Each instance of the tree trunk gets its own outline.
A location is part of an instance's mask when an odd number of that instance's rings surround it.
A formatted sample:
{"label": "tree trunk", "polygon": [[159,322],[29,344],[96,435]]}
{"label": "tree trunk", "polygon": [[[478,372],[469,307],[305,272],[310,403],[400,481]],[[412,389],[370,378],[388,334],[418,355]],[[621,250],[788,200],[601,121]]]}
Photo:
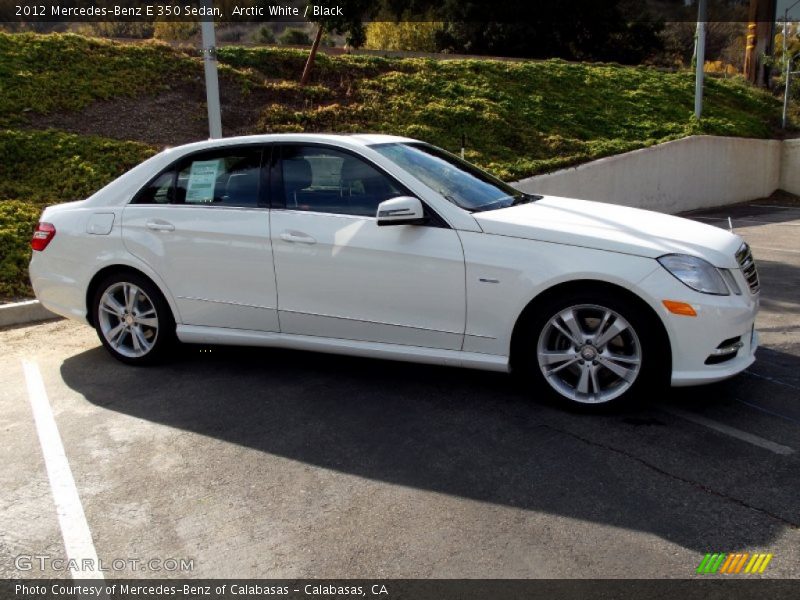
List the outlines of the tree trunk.
{"label": "tree trunk", "polygon": [[749,19],[746,42],[744,73],[746,79],[755,84],[764,87],[769,83],[769,73],[765,67],[763,57],[772,54],[774,35],[774,24],[777,18],[776,11],[776,0],[750,0]]}
{"label": "tree trunk", "polygon": [[314,63],[323,32],[323,26],[319,25],[317,33],[310,51],[310,53],[304,68],[300,83],[301,86],[305,86],[308,82]]}

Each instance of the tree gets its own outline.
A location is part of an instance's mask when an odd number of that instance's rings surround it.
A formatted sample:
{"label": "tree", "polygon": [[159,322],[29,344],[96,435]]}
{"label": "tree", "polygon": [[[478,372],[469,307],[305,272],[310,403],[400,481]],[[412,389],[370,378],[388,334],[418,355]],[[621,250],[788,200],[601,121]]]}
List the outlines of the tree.
{"label": "tree", "polygon": [[[320,43],[325,32],[342,35],[346,35],[346,43],[350,46],[355,48],[360,47],[365,43],[366,36],[363,24],[364,19],[376,12],[380,5],[373,0],[315,0],[309,3],[308,9],[310,20],[317,24],[317,32],[300,81],[301,85],[305,85],[309,79]],[[318,11],[315,15],[313,10]]]}
{"label": "tree", "polygon": [[542,2],[522,2],[518,0],[384,0],[385,8],[399,18],[403,14],[432,14],[434,20],[445,21],[445,26],[437,37],[437,49],[473,54],[537,58],[557,57],[572,60],[596,60],[638,63],[660,47],[661,41],[657,34],[663,25],[646,12],[646,6],[629,0],[566,0]]}
{"label": "tree", "polygon": [[751,28],[748,32],[748,40],[745,47],[744,70],[745,78],[758,85],[767,85],[767,66],[764,58],[772,52],[772,30],[775,18],[775,0],[750,0],[748,15],[748,21]]}
{"label": "tree", "polygon": [[[726,65],[733,65],[738,71],[742,70],[744,55],[744,44],[747,31],[746,23],[740,22],[730,22],[708,21],[706,27],[706,61],[721,61]],[[688,21],[667,23],[660,35],[664,44],[663,51],[656,58],[655,63],[667,66],[686,66],[691,63],[693,56],[694,39],[696,32],[696,23]]]}
{"label": "tree", "polygon": [[[800,25],[796,22],[789,22],[787,25],[787,38],[786,42],[787,50],[786,55],[784,55],[783,48],[783,27],[781,26],[775,40],[775,56],[773,61],[775,77],[775,84],[777,88],[782,90],[786,84],[786,71],[785,66],[787,57],[794,57],[800,54]],[[790,97],[800,100],[800,77],[796,76],[790,76]],[[797,70],[798,60],[793,63],[793,70]]]}

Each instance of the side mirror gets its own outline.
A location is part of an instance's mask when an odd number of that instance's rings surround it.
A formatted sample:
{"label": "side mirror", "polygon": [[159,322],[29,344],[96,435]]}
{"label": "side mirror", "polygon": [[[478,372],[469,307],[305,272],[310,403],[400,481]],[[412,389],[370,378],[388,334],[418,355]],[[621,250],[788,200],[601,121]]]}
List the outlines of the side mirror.
{"label": "side mirror", "polygon": [[378,226],[402,225],[417,225],[424,224],[426,221],[421,201],[416,198],[408,196],[401,196],[382,202],[378,205],[376,218]]}

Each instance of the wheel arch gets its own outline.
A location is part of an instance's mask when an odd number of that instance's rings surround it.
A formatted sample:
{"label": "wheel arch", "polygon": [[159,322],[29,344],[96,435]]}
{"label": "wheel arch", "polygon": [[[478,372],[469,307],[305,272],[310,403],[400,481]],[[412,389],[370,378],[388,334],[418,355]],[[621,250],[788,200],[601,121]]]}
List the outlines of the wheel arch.
{"label": "wheel arch", "polygon": [[166,301],[172,313],[173,318],[177,321],[178,314],[172,298],[163,285],[148,273],[134,266],[121,263],[118,263],[104,266],[93,275],[86,288],[86,318],[88,323],[94,327],[95,325],[93,317],[93,299],[99,285],[104,279],[112,274],[126,272],[133,273],[145,278],[159,290]]}
{"label": "wheel arch", "polygon": [[513,372],[515,366],[514,362],[521,354],[520,349],[526,324],[536,313],[537,308],[541,306],[553,298],[567,293],[597,291],[618,294],[635,304],[647,316],[658,335],[657,346],[663,353],[664,358],[668,361],[667,373],[671,374],[672,369],[671,360],[671,342],[664,322],[652,306],[638,294],[620,285],[603,280],[589,279],[580,279],[558,283],[541,292],[528,302],[517,318],[511,334],[509,364]]}

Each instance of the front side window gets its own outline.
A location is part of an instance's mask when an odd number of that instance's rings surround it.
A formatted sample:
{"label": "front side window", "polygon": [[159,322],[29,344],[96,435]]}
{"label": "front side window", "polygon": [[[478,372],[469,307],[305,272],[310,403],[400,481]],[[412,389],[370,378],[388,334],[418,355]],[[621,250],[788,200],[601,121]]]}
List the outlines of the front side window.
{"label": "front side window", "polygon": [[259,203],[262,186],[261,148],[235,148],[230,150],[206,152],[190,156],[154,179],[138,194],[134,201],[138,204],[179,204],[207,206],[256,207]]}
{"label": "front side window", "polygon": [[423,143],[388,143],[370,146],[375,150],[388,158],[452,203],[464,209],[475,212],[502,208],[534,200],[539,197],[523,193],[465,161],[439,148]]}
{"label": "front side window", "polygon": [[362,159],[348,153],[324,147],[306,146],[284,146],[282,152],[281,170],[282,188],[281,192],[287,209],[350,215],[375,217],[379,202],[404,195],[399,185]]}

